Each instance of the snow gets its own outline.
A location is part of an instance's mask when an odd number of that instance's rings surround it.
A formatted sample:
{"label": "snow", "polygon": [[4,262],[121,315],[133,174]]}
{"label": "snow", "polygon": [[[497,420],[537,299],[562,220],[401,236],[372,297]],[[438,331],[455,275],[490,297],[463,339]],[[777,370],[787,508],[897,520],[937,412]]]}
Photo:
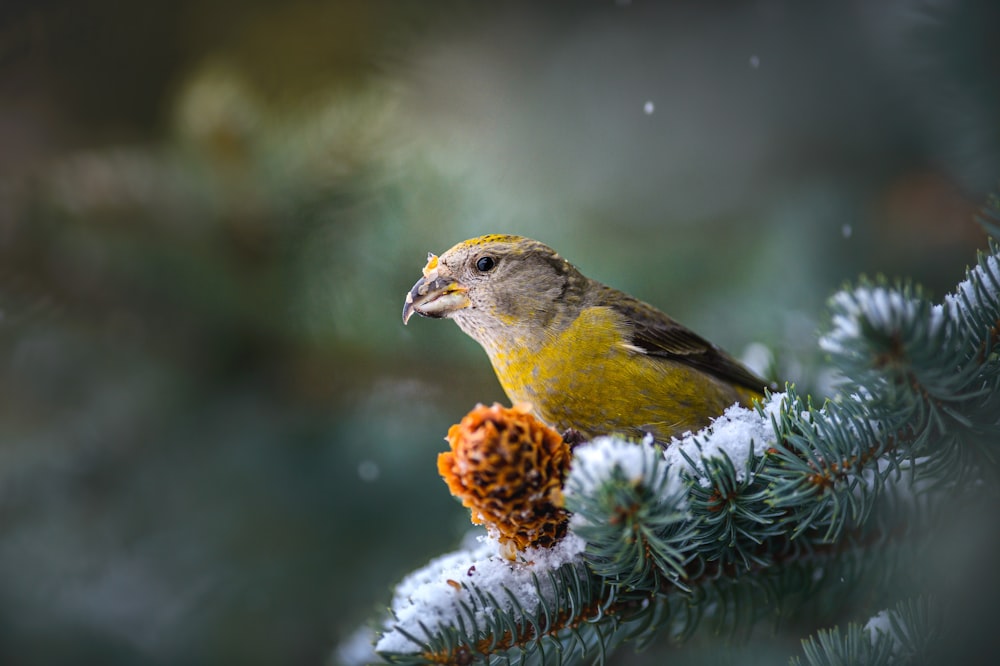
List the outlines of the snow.
{"label": "snow", "polygon": [[[736,471],[737,481],[744,481],[746,465],[751,453],[759,457],[776,439],[771,422],[772,416],[778,416],[786,393],[775,393],[761,406],[762,412],[737,405],[733,405],[707,427],[696,433],[687,433],[681,438],[673,438],[663,454],[671,468],[686,469],[700,478],[702,485],[709,484],[704,465],[704,459],[728,457]],[[684,453],[693,461],[693,465],[686,459]]]}
{"label": "snow", "polygon": [[980,264],[969,270],[967,278],[958,284],[954,293],[945,296],[945,304],[952,313],[957,314],[961,311],[965,311],[969,307],[974,307],[990,304],[981,302],[980,296],[977,292],[975,283],[979,283],[991,297],[994,302],[1000,297],[1000,286],[990,276],[1000,276],[1000,258],[996,255],[990,255],[984,259],[988,272]]}
{"label": "snow", "polygon": [[646,101],[644,105],[643,110],[646,115],[650,115],[654,113],[655,109],[655,104],[651,101]]}
{"label": "snow", "polygon": [[[901,291],[880,287],[860,287],[839,292],[831,299],[831,308],[835,313],[832,318],[832,330],[820,338],[819,345],[826,352],[837,354],[847,353],[862,337],[862,329],[868,327],[886,334],[898,332],[913,322],[921,311],[919,299],[905,296]],[[944,312],[938,308],[931,308],[927,335],[934,336],[945,322]]]}
{"label": "snow", "polygon": [[[652,445],[652,437],[648,437],[640,444],[616,437],[602,436],[575,448],[569,476],[565,485],[565,494],[570,495],[589,495],[596,491],[599,487],[613,478],[614,470],[618,469],[629,480],[635,483],[640,483],[652,488],[661,486],[669,470],[663,462],[661,450]],[[675,491],[680,486],[672,486]],[[675,482],[680,483],[679,477]]]}
{"label": "snow", "polygon": [[344,640],[335,650],[333,656],[333,662],[345,666],[361,666],[365,664],[374,663],[377,659],[373,646],[375,635],[369,627],[365,626],[358,629]]}
{"label": "snow", "polygon": [[760,343],[750,343],[744,350],[739,359],[751,370],[759,374],[766,374],[769,367],[773,365],[774,361],[774,355],[769,347]]}
{"label": "snow", "polygon": [[682,482],[678,473],[682,469],[706,481],[704,459],[728,457],[736,469],[738,479],[742,482],[746,464],[751,454],[759,457],[776,440],[772,425],[772,418],[778,415],[788,394],[775,392],[759,411],[734,404],[708,426],[700,431],[673,438],[664,450],[654,446],[650,437],[640,444],[614,437],[599,437],[574,449],[573,463],[566,486],[566,495],[591,493],[612,478],[613,471],[617,468],[629,479],[643,482],[650,487],[661,486],[665,474],[672,477],[665,490],[666,494],[675,494]]}
{"label": "snow", "polygon": [[[436,629],[457,626],[462,602],[471,607],[477,605],[477,597],[463,583],[473,585],[484,594],[491,595],[508,611],[514,605],[507,593],[512,594],[525,609],[533,609],[539,601],[537,581],[546,581],[543,573],[571,562],[582,562],[583,541],[574,535],[570,534],[551,549],[528,549],[516,563],[501,556],[499,543],[490,537],[480,537],[478,545],[470,550],[460,550],[439,557],[405,577],[397,587],[391,607],[393,618],[388,621],[385,631],[375,646],[376,651],[410,653],[419,651],[420,647],[404,635],[403,631],[421,639],[425,638],[424,626],[433,633]],[[493,612],[492,607],[478,610],[476,621],[482,627],[484,614]]]}
{"label": "snow", "polygon": [[761,411],[736,405],[730,407],[707,427],[697,432],[673,438],[665,449],[654,446],[650,437],[640,444],[615,437],[599,437],[590,442],[579,445],[574,451],[573,462],[565,489],[566,495],[588,495],[613,478],[614,470],[619,469],[626,478],[653,488],[662,487],[665,477],[669,476],[664,495],[675,495],[683,482],[678,472],[685,470],[705,484],[709,483],[704,464],[704,459],[728,457],[735,467],[738,481],[743,481],[747,462],[751,455],[760,456],[776,440],[771,420],[778,415],[788,394],[775,392],[761,407]]}
{"label": "snow", "polygon": [[892,619],[893,611],[885,609],[871,617],[864,627],[864,630],[868,632],[870,637],[873,642],[877,639],[878,634],[883,634],[892,638],[893,642],[898,645],[898,639],[892,627]]}

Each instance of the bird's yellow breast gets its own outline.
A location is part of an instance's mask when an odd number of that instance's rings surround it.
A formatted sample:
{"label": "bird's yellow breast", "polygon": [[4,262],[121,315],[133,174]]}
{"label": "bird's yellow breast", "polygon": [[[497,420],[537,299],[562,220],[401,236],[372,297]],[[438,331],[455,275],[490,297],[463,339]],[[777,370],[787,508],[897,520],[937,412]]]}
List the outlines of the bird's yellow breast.
{"label": "bird's yellow breast", "polygon": [[547,334],[540,345],[531,346],[513,340],[490,351],[491,360],[502,387],[513,402],[529,402],[538,416],[558,430],[574,429],[587,438],[603,434],[640,436],[650,431],[659,441],[667,441],[671,436],[702,427],[732,404],[742,399],[737,390],[707,374],[675,361],[647,354],[629,343],[629,326],[620,314],[608,307],[591,307],[582,310],[577,318],[563,330]]}

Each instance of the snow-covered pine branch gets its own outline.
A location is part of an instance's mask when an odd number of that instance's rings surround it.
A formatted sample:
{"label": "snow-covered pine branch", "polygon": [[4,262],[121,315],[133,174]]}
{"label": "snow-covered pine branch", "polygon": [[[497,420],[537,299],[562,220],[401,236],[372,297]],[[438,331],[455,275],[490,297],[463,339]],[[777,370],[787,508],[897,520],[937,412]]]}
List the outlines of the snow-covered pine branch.
{"label": "snow-covered pine branch", "polygon": [[[868,281],[831,298],[831,328],[819,342],[843,377],[839,392],[819,407],[790,389],[769,396],[753,410],[734,405],[705,429],[674,440],[666,447],[607,436],[578,445],[569,456],[549,436],[541,463],[519,462],[516,470],[540,490],[518,496],[518,514],[505,517],[495,494],[473,492],[462,500],[489,532],[474,544],[436,560],[407,577],[396,589],[390,615],[382,623],[375,649],[384,659],[405,663],[475,663],[502,657],[530,662],[573,663],[583,658],[598,659],[622,642],[691,634],[707,616],[729,625],[737,615],[758,617],[758,609],[799,596],[844,595],[844,589],[824,582],[850,568],[860,581],[883,551],[922,537],[937,513],[927,508],[976,487],[969,479],[996,484],[1000,415],[1000,366],[996,346],[1000,333],[1000,262],[993,245],[944,303],[933,304],[917,289]],[[845,655],[866,640],[859,652],[886,660],[897,652],[899,634],[878,633],[876,624],[849,627],[845,634],[822,633],[805,646],[809,663],[825,663],[824,654]],[[452,489],[465,487],[459,472],[442,469]],[[766,598],[738,591],[767,587]],[[493,445],[478,432],[474,446]],[[545,510],[533,518],[532,501]],[[781,583],[794,571],[794,584]]]}

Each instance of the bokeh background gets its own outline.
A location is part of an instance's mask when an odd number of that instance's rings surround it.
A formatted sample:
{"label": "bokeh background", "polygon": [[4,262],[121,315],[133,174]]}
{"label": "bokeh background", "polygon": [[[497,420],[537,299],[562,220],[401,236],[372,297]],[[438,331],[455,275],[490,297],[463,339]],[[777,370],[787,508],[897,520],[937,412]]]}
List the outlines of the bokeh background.
{"label": "bokeh background", "polygon": [[1000,177],[1000,5],[990,0],[693,3],[613,0],[568,3],[353,0],[148,0],[9,0],[0,7],[0,664],[320,664],[388,601],[392,584],[408,571],[456,545],[468,526],[468,515],[448,495],[434,468],[447,428],[476,403],[505,400],[480,349],[448,322],[399,321],[403,299],[427,255],[484,232],[516,232],[546,241],[590,275],[648,300],[727,348],[821,396],[831,379],[814,345],[830,293],[863,273],[913,278],[941,297],[986,242],[971,216]]}

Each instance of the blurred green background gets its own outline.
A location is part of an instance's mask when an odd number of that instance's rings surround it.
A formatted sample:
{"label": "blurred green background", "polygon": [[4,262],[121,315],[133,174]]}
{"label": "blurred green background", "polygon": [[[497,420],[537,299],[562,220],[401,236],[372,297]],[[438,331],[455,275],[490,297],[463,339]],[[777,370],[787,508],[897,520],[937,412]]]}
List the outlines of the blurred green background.
{"label": "blurred green background", "polygon": [[986,242],[971,215],[1000,176],[1000,48],[994,36],[1000,13],[995,2],[672,3],[616,0],[568,3],[403,1],[5,1],[0,21],[0,664],[318,664],[388,601],[391,584],[432,556],[453,548],[468,527],[467,513],[449,497],[434,464],[446,430],[477,402],[505,400],[480,349],[448,322],[400,322],[403,296],[418,276],[427,254],[484,232],[516,232],[548,242],[588,274],[654,303],[733,352],[760,361],[768,347],[782,376],[821,395],[830,385],[814,345],[829,294],[861,273],[913,277],[940,298]]}

